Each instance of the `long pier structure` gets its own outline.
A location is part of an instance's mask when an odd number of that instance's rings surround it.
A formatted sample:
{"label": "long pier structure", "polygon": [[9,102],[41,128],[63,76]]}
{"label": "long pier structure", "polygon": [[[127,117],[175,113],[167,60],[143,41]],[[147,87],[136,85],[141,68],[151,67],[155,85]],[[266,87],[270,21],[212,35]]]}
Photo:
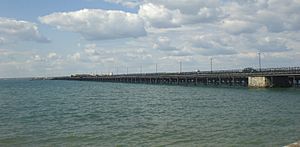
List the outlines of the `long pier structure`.
{"label": "long pier structure", "polygon": [[283,68],[267,68],[259,69],[247,68],[240,70],[229,70],[207,71],[184,72],[176,73],[152,73],[130,74],[108,75],[73,75],[66,77],[56,77],[52,80],[67,80],[90,81],[107,82],[130,83],[157,84],[183,85],[212,85],[241,86],[259,88],[285,87],[300,87],[300,67],[285,67]]}

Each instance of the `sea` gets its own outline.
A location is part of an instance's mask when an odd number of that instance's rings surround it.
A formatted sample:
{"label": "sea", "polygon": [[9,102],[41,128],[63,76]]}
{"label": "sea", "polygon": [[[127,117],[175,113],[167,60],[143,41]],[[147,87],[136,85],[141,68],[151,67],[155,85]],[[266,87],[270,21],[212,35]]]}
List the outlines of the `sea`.
{"label": "sea", "polygon": [[8,79],[0,81],[0,147],[53,147],[84,146],[96,147],[101,146],[105,147],[116,146],[122,147],[147,146],[210,147],[270,147],[283,146],[300,140],[300,88],[274,89],[252,89],[244,87],[222,87],[188,86],[154,85],[73,81],[32,80],[26,79]]}

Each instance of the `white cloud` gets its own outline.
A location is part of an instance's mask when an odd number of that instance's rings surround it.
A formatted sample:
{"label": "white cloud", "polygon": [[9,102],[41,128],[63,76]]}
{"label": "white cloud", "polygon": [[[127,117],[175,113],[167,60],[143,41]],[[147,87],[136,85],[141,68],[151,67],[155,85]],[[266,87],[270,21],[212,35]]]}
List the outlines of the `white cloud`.
{"label": "white cloud", "polygon": [[81,58],[81,54],[78,52],[75,53],[71,55],[68,55],[68,58],[74,61],[79,61]]}
{"label": "white cloud", "polygon": [[19,41],[26,41],[45,42],[49,42],[49,40],[42,35],[40,33],[36,24],[29,22],[25,21],[21,21],[7,18],[4,18],[0,17],[0,44]]}
{"label": "white cloud", "polygon": [[0,37],[0,45],[5,43],[6,41],[7,40],[3,37]]}
{"label": "white cloud", "polygon": [[[222,9],[218,7],[208,7],[208,5],[199,5],[203,3],[199,2],[197,4],[192,6],[194,7],[196,6],[196,13],[195,13],[191,11],[195,11],[190,9],[189,10],[184,7],[188,7],[187,6],[177,1],[174,3],[178,2],[178,5],[172,6],[173,2],[167,3],[168,4],[167,6],[165,2],[160,3],[156,1],[155,2],[157,3],[146,3],[140,6],[139,12],[138,13],[150,26],[158,28],[166,28],[179,27],[183,25],[195,24],[200,23],[206,23],[216,21],[226,16],[223,14]],[[187,2],[185,2],[189,4],[191,3]]]}
{"label": "white cloud", "polygon": [[87,47],[84,49],[84,50],[86,54],[92,56],[97,56],[101,54],[96,50],[97,45],[96,47],[96,44],[89,44],[85,46]]}
{"label": "white cloud", "polygon": [[[221,9],[219,8],[213,8],[203,7],[202,9],[201,7],[198,13],[194,19],[196,19],[193,21],[197,22],[205,22],[214,21],[219,19],[226,16],[224,15],[226,14],[221,14],[223,13]],[[198,21],[197,20],[198,18]]]}
{"label": "white cloud", "polygon": [[170,38],[166,36],[158,36],[154,42],[152,48],[159,51],[162,54],[168,56],[176,56],[180,57],[187,56],[191,56],[193,53],[194,52],[186,48],[185,47],[181,48],[172,44],[172,42]]}
{"label": "white cloud", "polygon": [[96,40],[113,39],[124,38],[145,36],[146,32],[144,28],[144,23],[142,19],[136,14],[123,12],[124,11],[109,11],[98,9],[85,9],[77,11],[71,12],[55,13],[45,16],[39,18],[42,23],[57,27],[59,29],[80,33],[83,37],[89,40]]}
{"label": "white cloud", "polygon": [[120,4],[124,6],[132,8],[137,6],[141,3],[140,0],[105,0],[105,1],[113,3]]}
{"label": "white cloud", "polygon": [[153,49],[155,49],[165,51],[172,51],[179,50],[175,47],[171,46],[171,41],[168,37],[164,36],[159,36],[153,45]]}
{"label": "white cloud", "polygon": [[246,21],[238,20],[224,20],[221,27],[226,31],[233,34],[249,33],[253,33],[257,31],[260,27],[260,25],[258,24]]}
{"label": "white cloud", "polygon": [[300,2],[297,0],[249,0],[245,1],[237,0],[229,0],[225,1],[219,0],[153,0],[107,0],[107,1],[120,4],[132,3],[135,5],[140,5],[139,13],[146,21],[151,23],[153,27],[164,28],[173,27],[177,27],[188,24],[223,21],[222,19],[232,20],[242,22],[252,22],[254,24],[260,24],[266,26],[271,32],[279,32],[287,30],[300,30],[300,15],[299,17],[300,9]]}
{"label": "white cloud", "polygon": [[182,16],[179,10],[171,10],[167,9],[164,5],[155,5],[151,3],[146,3],[148,4],[141,5],[138,13],[148,24],[154,27],[161,28],[178,27],[181,25],[182,21]]}
{"label": "white cloud", "polygon": [[38,62],[42,62],[46,60],[41,57],[39,56],[41,55],[35,55],[31,57],[32,61]]}
{"label": "white cloud", "polygon": [[223,6],[224,10],[229,14],[229,18],[234,20],[238,20],[247,21],[263,25],[271,32],[281,32],[291,30],[291,31],[296,30],[300,30],[300,26],[298,25],[300,21],[300,15],[299,17],[300,9],[300,2],[297,0],[248,0],[250,1],[234,2],[230,2]]}
{"label": "white cloud", "polygon": [[259,49],[264,52],[282,52],[291,51],[292,49],[287,46],[287,42],[286,39],[282,38],[269,37],[265,37],[263,38],[259,38],[255,44],[257,47]]}
{"label": "white cloud", "polygon": [[197,48],[197,52],[202,55],[207,56],[226,55],[230,55],[235,54],[237,53],[235,49],[234,50],[235,45],[234,42],[235,39],[230,36],[231,35],[223,34],[206,34],[202,35],[194,36],[191,40],[192,46]]}
{"label": "white cloud", "polygon": [[180,10],[181,13],[186,14],[198,14],[200,9],[203,8],[216,8],[220,5],[220,1],[218,0],[162,0],[146,0],[143,2],[147,3],[151,2],[151,3],[163,5],[167,7],[169,9],[173,10],[177,9]]}
{"label": "white cloud", "polygon": [[52,52],[48,54],[47,57],[47,58],[52,59],[56,59],[58,57],[57,53]]}

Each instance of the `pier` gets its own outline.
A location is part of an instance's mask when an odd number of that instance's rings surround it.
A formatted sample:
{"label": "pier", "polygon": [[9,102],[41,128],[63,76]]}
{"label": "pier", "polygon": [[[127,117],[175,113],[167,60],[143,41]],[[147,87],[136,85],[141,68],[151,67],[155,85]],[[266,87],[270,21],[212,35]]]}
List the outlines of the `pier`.
{"label": "pier", "polygon": [[196,85],[229,86],[240,86],[256,88],[262,88],[285,87],[300,87],[300,67],[285,67],[283,68],[268,68],[258,69],[248,68],[237,70],[228,70],[206,71],[187,72],[169,73],[152,73],[130,74],[108,75],[73,75],[66,77],[56,77],[51,80],[67,80],[90,81],[105,82],[128,83],[157,84],[180,85]]}

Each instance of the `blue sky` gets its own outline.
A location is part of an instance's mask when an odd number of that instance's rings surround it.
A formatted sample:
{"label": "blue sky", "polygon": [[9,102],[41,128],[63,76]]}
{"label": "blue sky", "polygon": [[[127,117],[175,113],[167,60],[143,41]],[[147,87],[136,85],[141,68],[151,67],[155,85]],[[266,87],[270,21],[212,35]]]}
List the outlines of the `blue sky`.
{"label": "blue sky", "polygon": [[1,16],[4,17],[12,18],[23,19],[30,21],[37,21],[37,17],[45,15],[55,12],[57,12],[74,11],[86,8],[91,9],[105,9],[109,10],[112,9],[128,11],[135,11],[136,9],[131,8],[123,7],[117,4],[105,2],[98,0],[42,0],[44,1],[38,0],[28,0],[24,1],[16,0],[2,0],[1,3],[0,8]]}
{"label": "blue sky", "polygon": [[179,61],[183,62],[183,71],[204,70],[210,70],[210,58],[214,58],[214,70],[229,69],[239,69],[247,67],[257,67],[258,63],[257,53],[262,51],[262,59],[263,67],[300,66],[300,60],[300,42],[300,2],[296,0],[249,0],[245,1],[233,0],[224,1],[220,0],[130,0],[30,0],[23,1],[17,0],[2,0],[0,7],[0,78],[13,77],[52,76],[59,76],[80,73],[125,73],[128,67],[130,73],[140,72],[140,67],[143,66],[143,72],[154,72],[157,63],[159,72],[177,72],[179,68]]}

